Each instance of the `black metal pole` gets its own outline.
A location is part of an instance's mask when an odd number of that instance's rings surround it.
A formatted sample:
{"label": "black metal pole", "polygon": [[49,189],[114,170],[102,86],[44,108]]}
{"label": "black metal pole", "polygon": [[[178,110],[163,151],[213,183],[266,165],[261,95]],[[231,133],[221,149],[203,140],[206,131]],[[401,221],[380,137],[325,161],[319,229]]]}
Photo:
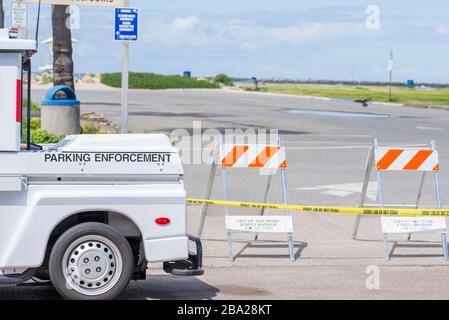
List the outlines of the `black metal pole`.
{"label": "black metal pole", "polygon": [[4,13],[3,4],[3,0],[0,0],[0,28],[4,28],[4,17],[5,17]]}
{"label": "black metal pole", "polygon": [[39,0],[38,7],[37,19],[36,30],[35,38],[36,42],[36,52],[39,46],[39,29],[40,23],[41,5],[41,0]]}
{"label": "black metal pole", "polygon": [[27,150],[31,150],[31,59],[29,59],[28,64],[28,73],[27,92]]}

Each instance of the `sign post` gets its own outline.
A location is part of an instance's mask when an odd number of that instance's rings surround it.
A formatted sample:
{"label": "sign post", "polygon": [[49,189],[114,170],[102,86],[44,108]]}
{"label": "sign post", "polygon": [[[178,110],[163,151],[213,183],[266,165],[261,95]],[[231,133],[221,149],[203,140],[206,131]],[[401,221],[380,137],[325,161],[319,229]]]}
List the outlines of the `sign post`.
{"label": "sign post", "polygon": [[121,134],[128,134],[128,116],[129,94],[128,96],[129,88],[129,41],[123,41],[122,44],[122,83],[121,88],[122,86],[121,99]]}
{"label": "sign post", "polygon": [[[125,134],[128,133],[128,109],[129,73],[129,41],[138,41],[138,8],[123,7],[125,8],[115,8],[115,27],[114,40],[122,42],[122,81],[121,104],[121,133]],[[125,0],[126,4],[129,5],[129,0]]]}

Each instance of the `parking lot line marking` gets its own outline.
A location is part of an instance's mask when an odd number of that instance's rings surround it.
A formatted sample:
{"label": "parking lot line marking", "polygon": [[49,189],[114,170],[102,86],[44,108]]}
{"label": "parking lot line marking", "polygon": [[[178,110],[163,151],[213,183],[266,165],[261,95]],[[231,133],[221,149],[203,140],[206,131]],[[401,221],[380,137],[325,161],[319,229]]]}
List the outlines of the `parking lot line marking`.
{"label": "parking lot line marking", "polygon": [[[342,197],[346,197],[351,196],[355,194],[361,193],[363,185],[361,181],[360,183],[349,183],[343,184],[325,185],[321,185],[313,187],[302,187],[296,188],[296,191],[317,191],[322,194],[335,196]],[[371,200],[375,201],[377,197],[377,181],[373,181],[368,183],[367,196]]]}

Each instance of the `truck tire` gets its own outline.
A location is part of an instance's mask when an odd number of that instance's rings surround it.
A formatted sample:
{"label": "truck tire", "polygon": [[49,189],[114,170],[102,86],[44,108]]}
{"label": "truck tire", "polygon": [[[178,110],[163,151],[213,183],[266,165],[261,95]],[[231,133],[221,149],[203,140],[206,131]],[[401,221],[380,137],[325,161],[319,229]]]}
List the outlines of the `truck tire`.
{"label": "truck tire", "polygon": [[105,224],[89,222],[77,225],[64,233],[56,242],[50,255],[49,268],[50,279],[60,295],[66,299],[73,300],[108,300],[113,299],[123,291],[129,284],[133,270],[133,255],[128,241],[114,228]]}

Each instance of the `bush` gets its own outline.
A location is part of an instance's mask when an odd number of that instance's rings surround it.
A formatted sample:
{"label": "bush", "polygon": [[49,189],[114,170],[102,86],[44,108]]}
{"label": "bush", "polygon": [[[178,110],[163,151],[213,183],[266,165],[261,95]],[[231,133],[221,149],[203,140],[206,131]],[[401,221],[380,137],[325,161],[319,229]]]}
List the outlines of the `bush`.
{"label": "bush", "polygon": [[36,129],[38,130],[32,130],[31,133],[31,143],[38,144],[53,144],[57,143],[61,140],[64,139],[64,136],[58,136],[45,130],[41,129]]}
{"label": "bush", "polygon": [[225,74],[219,74],[215,76],[214,81],[215,83],[220,84],[227,86],[233,86],[234,84],[231,78]]}
{"label": "bush", "polygon": [[[178,75],[172,75],[168,76],[151,73],[137,73],[131,72],[129,75],[129,88],[136,89],[178,89],[201,88],[206,88],[210,89],[219,88],[219,86],[215,83],[203,80],[197,80],[194,78],[183,77]],[[121,88],[121,73],[107,73],[101,75],[101,81],[103,84],[117,88]]]}
{"label": "bush", "polygon": [[[41,128],[41,120],[38,118],[32,118],[30,123],[31,135],[31,143],[38,144],[52,144],[57,143],[61,140],[64,139],[64,135],[59,136],[42,129]],[[24,120],[22,124],[23,131],[22,142],[25,143],[26,141],[26,136],[27,124]]]}
{"label": "bush", "polygon": [[[32,118],[30,124],[30,126],[31,132],[41,129],[41,122],[40,118]],[[23,121],[22,124],[22,133],[23,131],[22,139],[22,143],[26,143],[27,121]]]}
{"label": "bush", "polygon": [[81,133],[84,134],[102,134],[102,133],[99,126],[92,122],[88,122],[81,126]]}
{"label": "bush", "polygon": [[[36,104],[35,102],[31,101],[31,111],[33,112],[37,112],[41,110],[41,109],[40,105]],[[25,97],[22,102],[23,110],[24,114],[26,112],[27,104],[27,100]]]}
{"label": "bush", "polygon": [[[41,122],[40,118],[32,118],[30,124],[31,130],[37,130],[41,128]],[[24,122],[25,127],[26,126],[26,122]]]}

